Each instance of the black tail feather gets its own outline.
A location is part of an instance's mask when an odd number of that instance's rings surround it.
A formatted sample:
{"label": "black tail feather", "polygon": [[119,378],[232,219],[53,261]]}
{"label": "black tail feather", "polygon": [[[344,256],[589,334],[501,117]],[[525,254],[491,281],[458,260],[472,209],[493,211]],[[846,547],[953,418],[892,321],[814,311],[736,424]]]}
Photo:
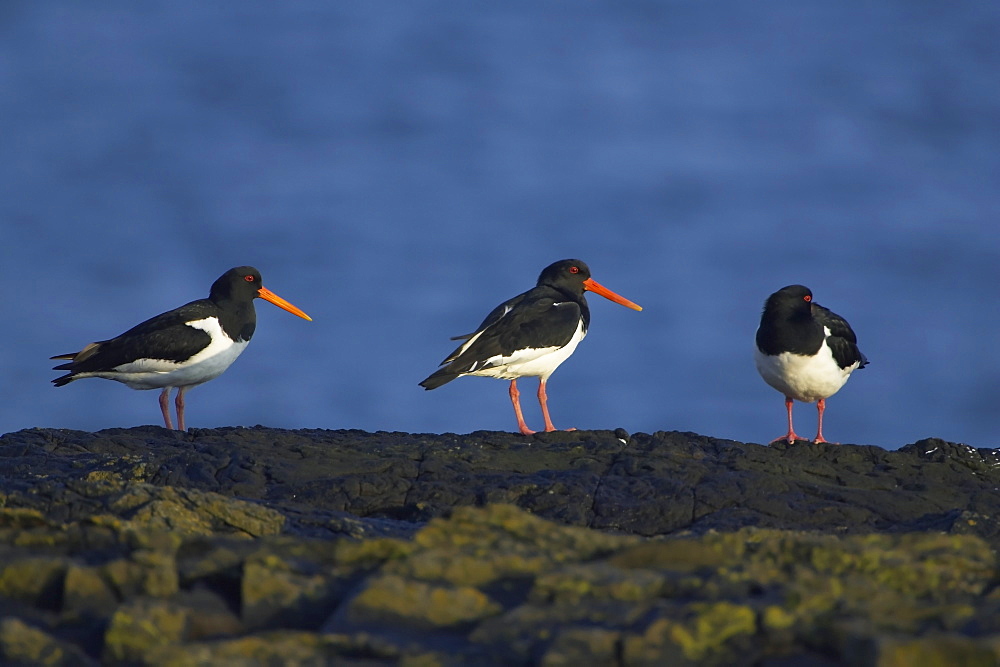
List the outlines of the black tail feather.
{"label": "black tail feather", "polygon": [[457,378],[460,374],[452,371],[447,368],[443,368],[434,373],[418,384],[427,390],[431,390],[441,386]]}
{"label": "black tail feather", "polygon": [[[57,378],[50,381],[57,387],[61,387],[71,382],[76,379],[76,374],[70,373]],[[56,369],[65,370],[60,367],[56,367]]]}

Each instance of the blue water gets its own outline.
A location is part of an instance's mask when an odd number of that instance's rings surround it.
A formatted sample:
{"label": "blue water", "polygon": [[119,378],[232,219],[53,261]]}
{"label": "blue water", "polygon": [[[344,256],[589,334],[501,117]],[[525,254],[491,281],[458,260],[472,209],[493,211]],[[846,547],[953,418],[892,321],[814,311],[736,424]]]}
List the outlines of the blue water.
{"label": "blue water", "polygon": [[[550,407],[557,427],[676,429],[763,443],[784,432],[783,398],[759,379],[752,362],[753,336],[766,295],[791,282],[809,285],[817,301],[850,320],[871,363],[828,402],[826,434],[831,440],[895,447],[932,435],[987,448],[998,446],[1000,290],[1000,2],[787,2],[426,2],[102,2],[6,0],[0,4],[0,260],[4,292],[0,432],[35,426],[93,429],[160,423],[155,394],[96,379],[53,389],[49,357],[119,333],[149,316],[205,295],[211,282],[232,265],[255,264],[269,288],[314,316],[311,324],[258,301],[258,329],[249,349],[224,376],[187,394],[189,426],[255,425],[441,432],[515,428],[504,381],[467,377],[429,393],[416,385],[495,304],[533,285],[539,271],[553,260],[575,256],[589,263],[597,280],[646,308],[640,314],[591,295],[591,335],[549,381]],[[520,383],[529,423],[541,427],[531,378]],[[815,407],[799,404],[796,431],[814,433]]]}

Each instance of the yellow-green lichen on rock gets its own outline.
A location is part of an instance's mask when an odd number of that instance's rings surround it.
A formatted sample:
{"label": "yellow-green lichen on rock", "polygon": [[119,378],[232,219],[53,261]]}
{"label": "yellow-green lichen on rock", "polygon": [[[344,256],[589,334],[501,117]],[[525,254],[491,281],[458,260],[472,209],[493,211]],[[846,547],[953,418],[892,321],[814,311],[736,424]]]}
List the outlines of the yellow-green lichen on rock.
{"label": "yellow-green lichen on rock", "polygon": [[392,572],[421,579],[446,581],[453,584],[479,586],[504,577],[534,575],[558,563],[582,561],[640,541],[637,537],[611,535],[583,528],[564,526],[536,517],[514,506],[499,504],[482,508],[464,507],[456,509],[449,519],[432,519],[413,539],[414,549],[409,557],[386,564]]}
{"label": "yellow-green lichen on rock", "polygon": [[775,531],[752,531],[753,545],[743,563],[720,573],[731,581],[745,581],[776,588],[784,597],[784,611],[800,625],[813,625],[823,620],[860,615],[870,618],[875,627],[893,631],[913,632],[930,619],[946,627],[958,626],[974,612],[967,601],[981,593],[994,581],[997,557],[984,541],[977,537],[928,534],[835,536]]}
{"label": "yellow-green lichen on rock", "polygon": [[94,664],[83,651],[71,643],[59,640],[40,629],[32,626],[17,618],[6,617],[0,619],[0,663],[7,665],[27,665],[49,667],[77,667]]}
{"label": "yellow-green lichen on rock", "polygon": [[854,664],[863,664],[881,667],[994,667],[1000,663],[1000,635],[978,639],[946,633],[923,637],[886,636],[867,638],[855,643],[847,653],[846,660]]}
{"label": "yellow-green lichen on rock", "polygon": [[375,566],[390,560],[400,559],[410,555],[414,550],[414,542],[405,540],[390,538],[371,538],[364,540],[356,540],[342,539],[337,541],[336,548],[336,558],[338,562],[348,565],[365,568]]}
{"label": "yellow-green lichen on rock", "polygon": [[712,569],[741,563],[747,548],[747,540],[732,534],[714,534],[707,537],[695,538],[691,537],[651,540],[620,551],[611,556],[609,561],[617,567],[626,568],[667,569],[682,572],[695,572],[699,570]]}
{"label": "yellow-green lichen on rock", "polygon": [[238,667],[256,667],[260,665],[271,665],[313,667],[338,664],[337,655],[327,638],[316,633],[286,630],[222,640],[192,642],[181,645],[166,645],[151,649],[148,654],[148,664],[154,664],[160,667],[190,667],[194,665]]}
{"label": "yellow-green lichen on rock", "polygon": [[22,529],[52,525],[41,511],[33,508],[5,507],[0,499],[0,531],[11,528]]}
{"label": "yellow-green lichen on rock", "polygon": [[188,623],[188,610],[166,601],[138,598],[120,606],[112,616],[104,638],[103,658],[105,662],[148,663],[148,657],[153,650],[163,646],[180,643],[184,639]]}
{"label": "yellow-green lichen on rock", "polygon": [[64,578],[68,563],[65,559],[45,556],[35,557],[24,556],[7,562],[0,562],[0,596],[49,608],[56,603],[61,592]]}
{"label": "yellow-green lichen on rock", "polygon": [[170,487],[159,487],[149,484],[135,483],[127,485],[126,489],[110,503],[111,510],[129,520],[133,526],[176,532],[182,535],[208,535],[222,531],[230,531],[235,534],[256,537],[279,534],[284,524],[284,516],[278,512],[254,503],[226,497],[219,494],[191,489],[181,489]]}
{"label": "yellow-green lichen on rock", "polygon": [[634,602],[655,599],[665,594],[672,588],[667,574],[647,569],[628,570],[614,567],[607,560],[597,562],[565,565],[548,572],[541,573],[535,578],[529,599],[535,602],[562,602],[578,604],[596,599],[629,602]]}
{"label": "yellow-green lichen on rock", "polygon": [[450,627],[471,623],[502,612],[502,607],[483,592],[474,587],[438,585],[407,579],[390,574],[371,577],[360,592],[349,602],[348,617],[354,623],[390,622],[394,619],[404,620],[416,626],[439,627]]}
{"label": "yellow-green lichen on rock", "polygon": [[78,615],[101,616],[109,613],[117,607],[119,601],[118,597],[110,584],[102,575],[100,566],[87,566],[74,563],[69,566],[66,573],[63,592],[63,612]]}
{"label": "yellow-green lichen on rock", "polygon": [[628,664],[681,664],[688,662],[696,664],[717,665],[738,664],[756,631],[756,614],[750,607],[727,602],[693,603],[686,606],[681,616],[665,615],[654,619],[641,634],[633,633],[625,637],[623,644],[623,661]]}
{"label": "yellow-green lichen on rock", "polygon": [[687,608],[691,616],[683,621],[675,621],[668,619],[667,636],[681,648],[685,656],[692,660],[700,661],[714,654],[723,656],[727,654],[724,644],[734,638],[752,636],[756,631],[756,614],[750,607],[726,602],[690,604]]}
{"label": "yellow-green lichen on rock", "polygon": [[244,564],[241,585],[242,614],[244,621],[252,627],[261,627],[280,618],[286,623],[328,611],[333,604],[337,589],[337,583],[332,573],[318,568],[299,569],[294,562],[269,552],[263,552],[250,556]]}
{"label": "yellow-green lichen on rock", "polygon": [[557,632],[539,661],[540,667],[587,667],[616,666],[621,664],[618,653],[621,639],[621,632],[597,627],[570,627]]}

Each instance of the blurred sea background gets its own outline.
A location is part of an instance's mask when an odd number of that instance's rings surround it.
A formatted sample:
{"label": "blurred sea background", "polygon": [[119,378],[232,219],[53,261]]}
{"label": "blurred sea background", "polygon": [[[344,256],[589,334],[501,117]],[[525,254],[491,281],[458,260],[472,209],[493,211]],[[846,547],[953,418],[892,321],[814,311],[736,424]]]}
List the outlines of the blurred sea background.
{"label": "blurred sea background", "polygon": [[[262,2],[6,0],[0,4],[0,253],[6,309],[0,342],[0,432],[36,426],[91,430],[160,423],[156,394],[97,379],[53,389],[50,357],[120,333],[150,316],[206,295],[212,282],[232,265],[255,265],[268,288],[310,313],[310,324],[258,300],[258,330],[249,348],[225,375],[188,393],[189,426],[255,425],[427,432],[515,429],[505,381],[465,377],[430,393],[417,386],[492,307],[533,285],[541,268],[560,258],[583,258],[598,281],[646,308],[640,314],[591,295],[591,334],[549,382],[550,408],[557,427],[679,430],[763,443],[785,432],[783,398],[757,376],[751,354],[763,299],[790,282],[811,286],[817,302],[849,319],[871,364],[828,401],[825,433],[830,440],[895,448],[930,435],[981,447],[997,447],[1000,307],[1000,3],[976,1],[622,2]],[[533,378],[520,383],[528,424],[541,428]],[[796,431],[815,434],[815,406],[796,405]]]}

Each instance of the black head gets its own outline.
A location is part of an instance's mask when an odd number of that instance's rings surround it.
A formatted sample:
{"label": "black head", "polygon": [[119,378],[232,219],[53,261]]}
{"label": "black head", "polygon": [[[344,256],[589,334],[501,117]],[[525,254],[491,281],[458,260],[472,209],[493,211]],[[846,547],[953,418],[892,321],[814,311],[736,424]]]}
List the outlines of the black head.
{"label": "black head", "polygon": [[619,304],[638,311],[643,310],[640,306],[617,294],[593,280],[589,268],[584,262],[574,259],[566,259],[554,263],[544,269],[537,282],[537,286],[550,286],[566,294],[573,296],[582,301],[584,291],[591,291]]}
{"label": "black head", "polygon": [[581,296],[585,288],[584,283],[591,275],[589,268],[584,262],[574,259],[565,259],[551,264],[542,271],[537,282],[538,286],[546,285]]}
{"label": "black head", "polygon": [[251,304],[254,298],[261,298],[289,312],[307,320],[312,319],[298,308],[275,294],[263,286],[260,273],[254,267],[244,266],[230,269],[212,284],[209,299],[217,303],[225,301],[234,301],[238,303]]}
{"label": "black head", "polygon": [[805,315],[811,314],[813,296],[811,290],[803,285],[789,285],[770,295],[764,305],[764,313],[784,314],[789,315],[799,313]]}
{"label": "black head", "polygon": [[233,301],[250,302],[259,295],[259,291],[263,284],[260,273],[256,268],[249,266],[242,266],[230,269],[217,279],[212,285],[209,298],[213,301]]}

